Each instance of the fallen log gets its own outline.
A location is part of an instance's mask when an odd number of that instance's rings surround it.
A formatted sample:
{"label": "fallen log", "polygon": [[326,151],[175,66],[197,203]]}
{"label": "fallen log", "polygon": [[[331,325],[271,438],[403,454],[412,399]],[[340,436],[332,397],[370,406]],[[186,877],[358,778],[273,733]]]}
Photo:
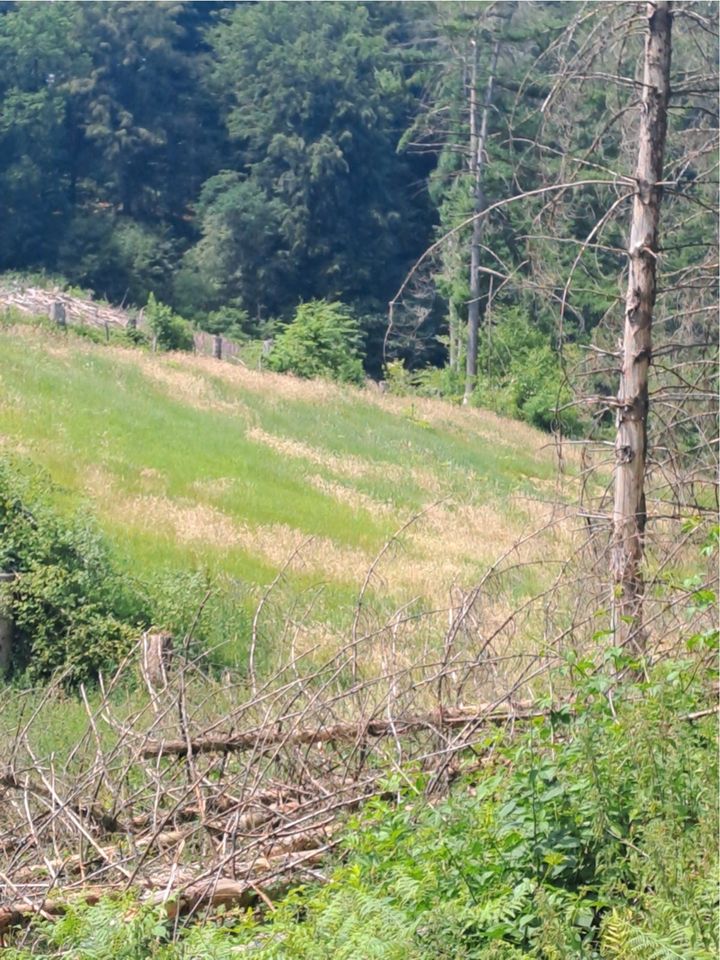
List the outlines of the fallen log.
{"label": "fallen log", "polygon": [[111,896],[120,892],[109,887],[85,887],[76,896],[65,900],[46,898],[41,900],[21,899],[0,908],[0,937],[4,936],[9,929],[27,924],[34,917],[39,916],[48,919],[55,919],[63,915],[69,907],[78,902],[93,905],[99,902],[103,897]]}
{"label": "fallen log", "polygon": [[[257,872],[241,880],[221,875],[207,875],[197,880],[185,879],[168,886],[163,877],[150,878],[138,884],[137,889],[141,902],[164,907],[168,919],[194,912],[201,907],[216,908],[221,906],[246,908],[285,894],[293,885],[293,874],[299,877],[302,866],[319,862],[333,843],[327,843],[320,847],[305,850],[295,857],[285,855],[256,858],[252,865]],[[0,938],[4,937],[12,928],[24,926],[37,916],[55,920],[64,915],[70,907],[80,904],[95,905],[102,899],[118,897],[127,892],[127,886],[109,885],[89,885],[59,892],[57,897],[32,898],[20,896],[14,901],[0,908]]]}
{"label": "fallen log", "polygon": [[390,721],[384,720],[350,723],[340,723],[308,729],[284,730],[278,725],[259,728],[243,733],[224,736],[203,736],[187,739],[174,739],[146,742],[141,750],[141,756],[146,759],[164,756],[184,756],[192,754],[242,752],[267,748],[280,745],[309,745],[340,742],[354,743],[364,739],[406,735],[423,730],[449,729],[468,726],[473,727],[488,723],[497,724],[527,720],[549,715],[550,710],[532,710],[523,705],[519,710],[466,709],[458,710],[439,710],[423,715]]}

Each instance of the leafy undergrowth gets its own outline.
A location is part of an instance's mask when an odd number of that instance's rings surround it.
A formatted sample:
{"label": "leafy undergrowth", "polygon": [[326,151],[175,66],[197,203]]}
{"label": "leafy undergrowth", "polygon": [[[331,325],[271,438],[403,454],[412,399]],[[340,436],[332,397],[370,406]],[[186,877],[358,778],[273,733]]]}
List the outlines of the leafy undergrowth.
{"label": "leafy undergrowth", "polygon": [[68,960],[196,960],[244,957],[265,960],[511,960],[515,958],[633,960],[710,960],[717,955],[718,903],[716,715],[706,709],[713,676],[688,660],[657,667],[649,682],[627,687],[612,701],[603,692],[608,680],[592,674],[578,682],[574,714],[549,716],[512,740],[494,733],[473,773],[466,772],[447,800],[433,804],[424,799],[425,777],[408,773],[397,785],[400,803],[372,802],[348,828],[342,853],[325,884],[299,888],[264,914],[233,911],[174,930],[161,907],[109,900],[92,907],[75,906],[58,922],[37,921],[20,946],[6,950],[8,960],[64,957]]}

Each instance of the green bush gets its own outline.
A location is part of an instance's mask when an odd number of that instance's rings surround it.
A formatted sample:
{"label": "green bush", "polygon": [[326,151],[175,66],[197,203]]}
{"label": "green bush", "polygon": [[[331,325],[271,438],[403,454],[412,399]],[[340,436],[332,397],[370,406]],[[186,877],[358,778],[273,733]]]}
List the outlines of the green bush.
{"label": "green bush", "polygon": [[50,485],[39,475],[27,479],[4,462],[0,466],[0,571],[16,574],[14,580],[2,586],[2,603],[14,623],[12,675],[23,674],[32,681],[45,679],[58,670],[66,671],[66,680],[70,684],[95,678],[100,670],[111,670],[136,642],[142,629],[151,623],[147,597],[118,572],[106,542],[85,514],[67,520],[52,507]]}
{"label": "green bush", "polygon": [[361,351],[361,334],[358,322],[351,316],[347,307],[340,303],[331,303],[323,300],[306,302],[299,307],[293,321],[276,339],[268,364],[269,368],[278,372],[290,372],[302,378],[326,377],[341,382],[360,384],[364,381],[364,375]]}
{"label": "green bush", "polygon": [[[550,333],[534,323],[523,308],[499,306],[495,311],[495,321],[490,336],[482,335],[478,360],[479,375],[472,401],[474,405],[490,408],[501,414],[519,419],[547,431],[560,427],[566,434],[577,435],[583,431],[582,417],[577,407],[569,406],[572,397],[557,351],[548,344]],[[573,362],[577,348],[569,344],[565,349],[566,361]]]}
{"label": "green bush", "polygon": [[188,321],[174,313],[172,308],[156,300],[155,295],[151,293],[144,311],[144,315],[157,347],[166,350],[192,350],[194,344],[192,327]]}
{"label": "green bush", "polygon": [[452,400],[458,400],[463,396],[465,380],[464,371],[456,371],[447,366],[441,368],[429,366],[418,370],[409,370],[402,359],[388,361],[383,370],[388,392],[392,395],[404,396],[413,393],[425,397],[441,397]]}
{"label": "green bush", "polygon": [[579,957],[646,960],[669,956],[710,960],[717,947],[716,898],[717,762],[714,720],[694,724],[682,719],[698,702],[686,693],[697,665],[673,663],[612,707],[599,693],[604,681],[590,665],[582,665],[575,717],[560,715],[537,720],[525,736],[505,745],[489,733],[486,746],[499,760],[442,804],[375,802],[367,806],[346,839],[346,861],[323,888],[296,894],[283,904],[266,927],[252,926],[253,937],[263,945],[249,956],[298,960],[362,957],[396,960],[491,960],[528,957],[544,960],[575,960]]}
{"label": "green bush", "polygon": [[68,327],[68,332],[73,335],[99,345],[104,345],[108,343],[112,345],[129,346],[149,346],[149,338],[143,331],[133,327],[120,327],[114,326],[109,329],[109,336],[102,327],[79,324]]}
{"label": "green bush", "polygon": [[247,340],[255,325],[251,322],[248,312],[243,308],[232,305],[227,306],[211,312],[201,318],[198,325],[203,329],[212,334],[222,334],[231,339],[242,341]]}

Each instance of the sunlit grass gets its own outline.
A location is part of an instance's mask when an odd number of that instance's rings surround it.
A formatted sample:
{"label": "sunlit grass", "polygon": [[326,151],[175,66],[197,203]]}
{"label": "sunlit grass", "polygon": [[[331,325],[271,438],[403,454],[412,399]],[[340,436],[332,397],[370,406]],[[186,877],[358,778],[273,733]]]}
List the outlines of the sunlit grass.
{"label": "sunlit grass", "polygon": [[[299,595],[320,582],[324,586],[311,614],[321,622],[345,623],[352,614],[353,599],[369,564],[393,532],[414,515],[427,510],[405,533],[401,550],[390,552],[373,587],[378,597],[399,603],[417,597],[432,605],[446,601],[452,587],[472,587],[496,557],[544,519],[542,503],[553,484],[555,465],[544,434],[481,411],[455,408],[440,402],[381,396],[325,383],[311,383],[187,355],[154,355],[138,350],[96,345],[74,336],[26,324],[0,330],[0,437],[3,453],[18,453],[21,463],[43,467],[59,487],[58,500],[67,510],[89,503],[127,569],[139,577],[162,571],[199,571],[259,591],[274,578],[294,549],[301,549],[287,576]],[[535,589],[541,576],[528,574],[527,585]]]}

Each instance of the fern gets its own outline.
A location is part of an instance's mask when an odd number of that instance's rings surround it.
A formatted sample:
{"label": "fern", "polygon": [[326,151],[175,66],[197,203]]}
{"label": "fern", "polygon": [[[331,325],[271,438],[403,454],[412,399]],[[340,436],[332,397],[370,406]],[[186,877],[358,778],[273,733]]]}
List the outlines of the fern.
{"label": "fern", "polygon": [[715,960],[718,954],[692,942],[694,938],[687,924],[676,918],[671,922],[669,930],[661,935],[639,925],[639,918],[630,911],[615,908],[604,921],[601,937],[601,955],[609,960]]}

